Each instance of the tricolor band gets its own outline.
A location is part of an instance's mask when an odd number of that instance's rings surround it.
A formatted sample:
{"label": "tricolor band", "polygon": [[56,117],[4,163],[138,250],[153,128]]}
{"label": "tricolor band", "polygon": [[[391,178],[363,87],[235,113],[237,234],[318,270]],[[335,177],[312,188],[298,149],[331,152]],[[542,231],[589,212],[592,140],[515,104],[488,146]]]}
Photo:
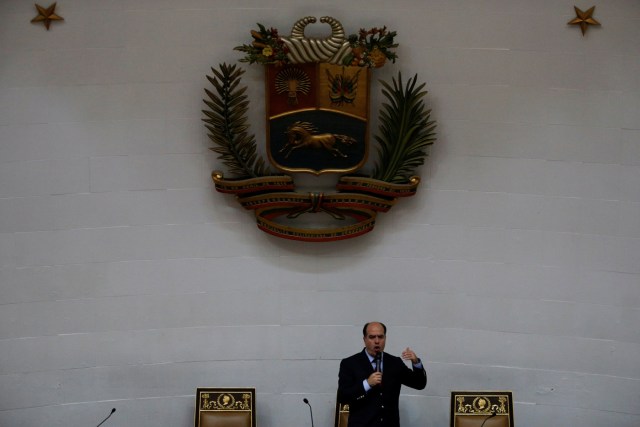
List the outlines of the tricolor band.
{"label": "tricolor band", "polygon": [[[386,212],[395,204],[398,197],[408,197],[414,195],[420,181],[419,177],[412,177],[407,184],[395,184],[364,177],[341,177],[336,187],[339,192],[335,193],[312,192],[308,193],[296,192],[292,177],[286,176],[271,176],[234,180],[225,180],[221,172],[214,172],[212,176],[217,191],[238,196],[238,200],[243,207],[255,212],[258,227],[265,232],[279,237],[295,240],[316,242],[342,240],[362,235],[373,229],[377,212]],[[337,220],[351,218],[356,221],[347,225],[323,228],[295,227],[284,223],[291,222],[304,213],[327,213]],[[275,221],[283,218],[287,220]]]}

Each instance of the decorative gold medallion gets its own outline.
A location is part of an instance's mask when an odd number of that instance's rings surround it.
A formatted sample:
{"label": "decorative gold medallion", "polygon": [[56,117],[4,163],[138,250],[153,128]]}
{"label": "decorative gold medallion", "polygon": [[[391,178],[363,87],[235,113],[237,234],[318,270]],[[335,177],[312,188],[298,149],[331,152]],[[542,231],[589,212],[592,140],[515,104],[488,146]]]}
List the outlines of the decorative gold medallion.
{"label": "decorative gold medallion", "polygon": [[[274,174],[258,153],[255,137],[248,133],[246,88],[239,88],[240,78],[245,71],[233,65],[221,64],[208,79],[216,91],[205,90],[207,96],[204,122],[218,154],[235,178],[226,180],[222,172],[214,171],[212,177],[218,191],[236,195],[242,206],[255,212],[258,227],[269,234],[293,240],[322,242],[346,239],[361,235],[373,229],[377,213],[389,211],[398,198],[414,195],[421,179],[414,175],[416,168],[424,163],[427,147],[435,141],[435,125],[424,103],[424,84],[417,84],[417,75],[404,83],[400,74],[391,83],[381,82],[386,102],[380,112],[380,135],[376,135],[378,157],[370,174],[363,173],[369,154],[369,95],[372,70],[396,60],[394,37],[397,33],[384,27],[366,30],[347,36],[340,22],[330,17],[321,17],[319,22],[329,26],[330,34],[323,38],[307,38],[304,29],[317,21],[315,17],[305,17],[294,23],[290,36],[281,36],[277,30],[258,24],[258,30],[251,30],[252,42],[235,48],[246,54],[239,62],[264,64],[265,70],[266,98],[266,149],[269,162],[281,174]],[[320,188],[304,192],[295,191],[294,175],[298,173],[305,173],[317,177],[322,174],[339,174],[334,191]],[[297,221],[304,214],[319,214],[330,223],[311,226],[307,220],[299,225]]]}

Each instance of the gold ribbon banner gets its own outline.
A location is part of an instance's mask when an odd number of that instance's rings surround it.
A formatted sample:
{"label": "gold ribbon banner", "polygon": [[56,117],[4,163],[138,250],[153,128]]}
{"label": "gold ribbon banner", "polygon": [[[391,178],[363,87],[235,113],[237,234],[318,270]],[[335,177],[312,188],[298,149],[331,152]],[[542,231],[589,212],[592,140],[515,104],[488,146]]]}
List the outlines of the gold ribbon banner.
{"label": "gold ribbon banner", "polygon": [[258,193],[268,191],[291,191],[295,190],[294,182],[292,177],[284,175],[277,175],[245,179],[229,180],[225,180],[222,173],[218,171],[213,171],[212,176],[216,190],[221,193],[238,194],[245,194]]}
{"label": "gold ribbon banner", "polygon": [[365,177],[345,176],[340,178],[336,188],[340,191],[352,191],[356,192],[369,193],[383,197],[397,198],[398,197],[407,197],[415,195],[421,179],[417,176],[412,176],[407,184],[396,184]]}
{"label": "gold ribbon banner", "polygon": [[293,209],[299,209],[304,208],[305,212],[316,212],[325,211],[329,212],[335,209],[363,209],[375,211],[386,212],[396,203],[396,199],[387,199],[364,194],[350,193],[308,193],[286,192],[277,193],[276,192],[261,194],[237,198],[241,205],[247,209],[254,210],[269,207],[287,207]]}
{"label": "gold ribbon banner", "polygon": [[[240,203],[244,208],[255,212],[258,227],[265,232],[285,239],[315,242],[325,242],[353,238],[369,232],[373,229],[377,212],[387,212],[395,204],[398,197],[407,197],[414,195],[420,181],[418,177],[412,177],[408,184],[393,184],[364,177],[341,177],[337,186],[338,193],[311,192],[307,193],[296,192],[292,178],[288,176],[273,176],[236,180],[225,180],[220,172],[214,172],[212,176],[217,191],[236,195]],[[336,220],[345,220],[348,216],[357,222],[347,225],[324,228],[294,227],[275,220],[283,217],[292,221],[304,213],[326,212]]]}
{"label": "gold ribbon banner", "polygon": [[340,212],[343,216],[348,216],[355,219],[356,223],[339,227],[319,228],[304,228],[288,226],[274,221],[274,219],[291,213],[290,208],[283,208],[276,207],[272,208],[263,208],[255,210],[258,228],[265,232],[278,237],[294,240],[312,242],[325,242],[348,239],[362,235],[374,229],[376,212],[367,210],[355,210],[341,209]]}
{"label": "gold ribbon banner", "polygon": [[[388,200],[361,194],[286,193],[269,193],[251,197],[239,198],[239,202],[246,208],[254,210],[259,228],[265,232],[286,239],[314,242],[324,242],[347,239],[359,236],[372,230],[375,224],[375,218],[378,211],[386,212],[392,207],[396,200]],[[326,228],[305,228],[289,226],[274,220],[283,217],[292,220],[305,213],[325,212],[337,220],[343,221],[348,217],[355,219],[357,223],[341,226],[334,226]]]}

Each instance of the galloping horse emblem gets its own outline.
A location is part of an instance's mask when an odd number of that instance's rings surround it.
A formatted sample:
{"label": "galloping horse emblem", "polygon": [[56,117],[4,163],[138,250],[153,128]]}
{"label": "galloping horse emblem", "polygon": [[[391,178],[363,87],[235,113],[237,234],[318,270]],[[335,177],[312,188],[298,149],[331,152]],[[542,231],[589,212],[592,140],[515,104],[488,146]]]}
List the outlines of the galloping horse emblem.
{"label": "galloping horse emblem", "polygon": [[351,145],[357,142],[355,138],[345,135],[335,134],[329,133],[317,134],[317,130],[311,123],[306,122],[297,121],[288,126],[286,133],[287,137],[287,141],[279,151],[281,153],[286,153],[283,158],[287,159],[294,150],[301,148],[324,149],[328,151],[335,157],[339,156],[344,158],[349,157],[339,150],[335,145],[339,142],[345,145]]}

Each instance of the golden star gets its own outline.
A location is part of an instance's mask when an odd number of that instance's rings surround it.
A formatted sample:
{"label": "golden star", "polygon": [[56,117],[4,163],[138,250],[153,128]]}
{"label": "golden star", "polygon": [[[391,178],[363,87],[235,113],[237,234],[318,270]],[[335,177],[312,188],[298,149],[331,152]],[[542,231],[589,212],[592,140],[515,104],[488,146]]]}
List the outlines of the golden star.
{"label": "golden star", "polygon": [[49,30],[51,22],[54,21],[65,20],[61,17],[59,15],[55,14],[55,10],[57,3],[54,3],[46,9],[39,5],[35,4],[39,14],[30,21],[33,23],[44,22],[46,29]]}
{"label": "golden star", "polygon": [[575,5],[574,7],[576,14],[576,18],[568,22],[569,25],[580,25],[583,37],[589,25],[600,25],[600,23],[592,17],[595,9],[594,5],[585,12],[584,12],[577,7]]}

